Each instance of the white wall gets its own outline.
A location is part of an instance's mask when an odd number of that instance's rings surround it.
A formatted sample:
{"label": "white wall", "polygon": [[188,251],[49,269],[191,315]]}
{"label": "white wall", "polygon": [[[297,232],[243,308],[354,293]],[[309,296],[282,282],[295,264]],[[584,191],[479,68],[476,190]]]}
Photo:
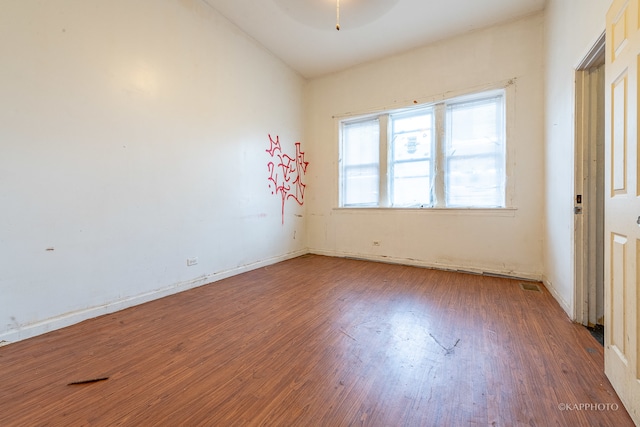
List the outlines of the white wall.
{"label": "white wall", "polygon": [[575,248],[574,212],[575,156],[575,70],[605,29],[605,14],[611,4],[611,0],[549,0],[545,12],[546,97],[545,108],[546,119],[545,158],[545,220],[544,261],[545,283],[572,319],[575,319],[575,272],[574,268]]}
{"label": "white wall", "polygon": [[[540,279],[542,275],[543,127],[543,15],[539,14],[524,19],[472,33],[311,81],[307,88],[306,139],[310,144],[309,152],[315,163],[309,179],[310,196],[307,206],[309,247],[312,252],[329,255],[350,256],[420,265],[508,274]],[[338,163],[337,116],[386,108],[394,108],[454,95],[515,78],[510,107],[513,120],[509,132],[510,160],[513,166],[509,178],[513,189],[512,210],[495,212],[487,211],[385,210],[381,209],[363,210],[336,209],[338,201]],[[381,246],[373,246],[373,241],[379,241]]]}
{"label": "white wall", "polygon": [[[50,1],[24,0],[0,2],[0,273],[0,339],[13,341],[206,282],[305,252],[302,207],[289,203],[282,226],[280,199],[272,194],[267,182],[268,134],[279,135],[285,152],[294,151],[294,142],[302,139],[303,79],[199,0],[64,0]],[[186,259],[197,256],[199,264],[187,268]]]}

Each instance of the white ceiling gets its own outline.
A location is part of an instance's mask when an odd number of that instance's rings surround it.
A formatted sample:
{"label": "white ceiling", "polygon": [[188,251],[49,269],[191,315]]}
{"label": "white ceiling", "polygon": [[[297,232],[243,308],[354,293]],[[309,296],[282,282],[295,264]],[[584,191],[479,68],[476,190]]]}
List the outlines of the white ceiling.
{"label": "white ceiling", "polygon": [[340,0],[340,31],[336,30],[336,0],[204,0],[223,15],[306,78],[311,78],[348,68],[355,65],[408,50],[463,33],[511,20],[537,12],[544,8],[546,0]]}

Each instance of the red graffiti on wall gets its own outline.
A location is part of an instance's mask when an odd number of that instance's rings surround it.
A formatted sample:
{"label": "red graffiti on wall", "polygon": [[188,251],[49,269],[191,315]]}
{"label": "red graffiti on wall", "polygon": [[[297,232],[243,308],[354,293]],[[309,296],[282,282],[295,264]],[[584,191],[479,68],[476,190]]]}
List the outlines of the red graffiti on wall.
{"label": "red graffiti on wall", "polygon": [[282,224],[284,224],[285,201],[292,198],[298,205],[302,206],[304,202],[304,194],[306,185],[303,181],[303,177],[306,173],[308,163],[304,158],[304,152],[301,151],[301,146],[300,142],[295,142],[295,148],[296,152],[294,158],[288,155],[283,153],[278,135],[274,140],[269,134],[270,148],[265,151],[274,159],[267,164],[268,170],[270,175],[268,179],[272,194],[278,194],[281,198],[281,206]]}

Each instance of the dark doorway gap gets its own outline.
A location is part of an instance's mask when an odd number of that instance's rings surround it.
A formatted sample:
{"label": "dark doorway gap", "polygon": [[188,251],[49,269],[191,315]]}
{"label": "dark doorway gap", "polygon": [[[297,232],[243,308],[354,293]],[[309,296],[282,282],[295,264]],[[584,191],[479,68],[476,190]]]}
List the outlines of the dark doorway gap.
{"label": "dark doorway gap", "polygon": [[594,338],[603,346],[604,346],[604,326],[602,325],[597,325],[593,326],[588,326],[586,327]]}

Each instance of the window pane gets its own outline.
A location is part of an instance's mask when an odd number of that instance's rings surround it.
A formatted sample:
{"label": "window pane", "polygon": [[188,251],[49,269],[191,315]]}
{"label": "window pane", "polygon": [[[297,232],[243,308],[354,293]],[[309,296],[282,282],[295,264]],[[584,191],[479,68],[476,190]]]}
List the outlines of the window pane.
{"label": "window pane", "polygon": [[430,158],[432,146],[432,130],[433,116],[430,108],[428,111],[414,112],[409,115],[405,114],[401,116],[391,116],[392,126],[392,162],[407,160],[418,160]]}
{"label": "window pane", "polygon": [[377,167],[367,166],[355,167],[345,168],[345,174],[344,178],[345,182],[343,196],[343,206],[377,206],[379,197],[379,172]]}
{"label": "window pane", "polygon": [[392,204],[394,207],[431,206],[430,161],[422,161],[420,162],[414,162],[400,163],[395,165],[393,171],[393,181]]}
{"label": "window pane", "polygon": [[390,197],[391,205],[395,207],[425,206],[431,206],[431,157],[433,141],[433,111],[431,108],[407,113],[394,114],[390,117],[392,133],[389,164],[390,172]]}
{"label": "window pane", "polygon": [[370,120],[342,124],[342,171],[341,175],[342,195],[342,206],[377,206],[379,198],[379,122],[377,118]]}
{"label": "window pane", "polygon": [[504,138],[503,99],[501,96],[478,101],[447,105],[447,138],[445,155],[446,161],[445,185],[446,205],[453,207],[505,207],[505,153]]}
{"label": "window pane", "polygon": [[448,158],[447,167],[449,173],[447,177],[447,206],[456,207],[503,207],[505,203],[504,196],[503,178],[500,167],[496,163],[496,159],[491,157],[452,158]]}
{"label": "window pane", "polygon": [[345,166],[369,164],[378,164],[379,160],[379,123],[378,119],[368,120],[368,121],[352,123],[345,123],[343,126],[343,146],[342,161]]}

